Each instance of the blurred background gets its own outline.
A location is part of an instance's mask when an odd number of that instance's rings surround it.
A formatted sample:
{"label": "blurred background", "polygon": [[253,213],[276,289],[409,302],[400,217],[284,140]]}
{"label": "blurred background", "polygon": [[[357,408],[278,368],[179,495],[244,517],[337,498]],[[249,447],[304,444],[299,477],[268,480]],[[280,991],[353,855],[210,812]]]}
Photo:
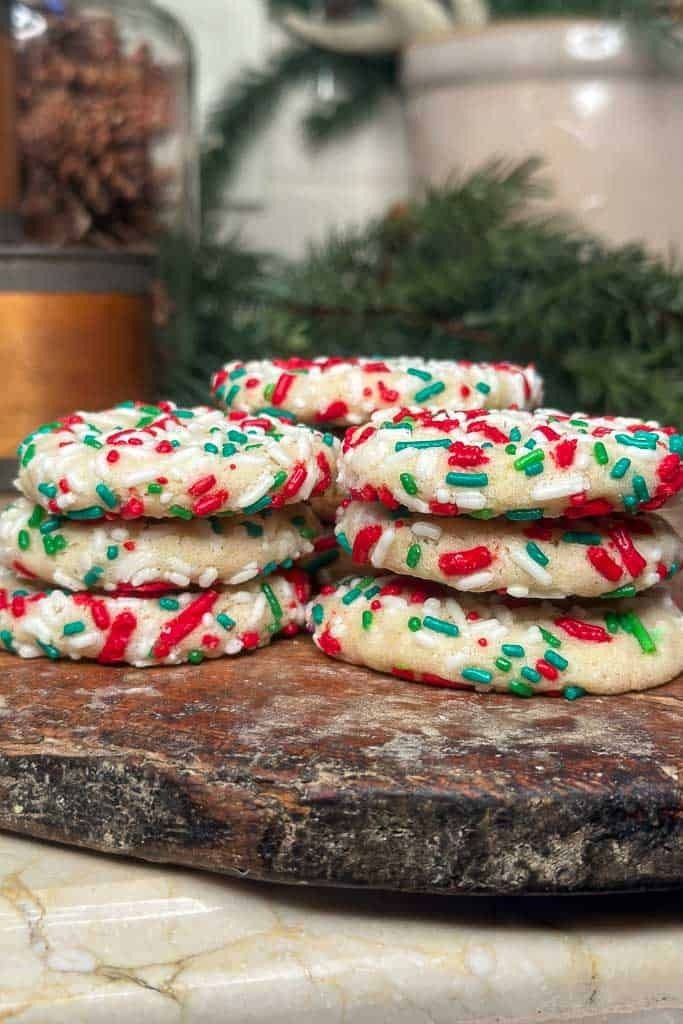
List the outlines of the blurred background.
{"label": "blurred background", "polygon": [[680,169],[683,164],[683,6],[675,0],[197,0],[28,0],[0,0],[0,345],[4,347],[8,403],[0,428],[1,455],[37,422],[76,407],[96,407],[130,396],[169,395],[185,402],[206,401],[208,376],[224,359],[324,353],[403,353],[491,360],[537,361],[547,379],[549,404],[679,421],[683,390],[683,297]]}

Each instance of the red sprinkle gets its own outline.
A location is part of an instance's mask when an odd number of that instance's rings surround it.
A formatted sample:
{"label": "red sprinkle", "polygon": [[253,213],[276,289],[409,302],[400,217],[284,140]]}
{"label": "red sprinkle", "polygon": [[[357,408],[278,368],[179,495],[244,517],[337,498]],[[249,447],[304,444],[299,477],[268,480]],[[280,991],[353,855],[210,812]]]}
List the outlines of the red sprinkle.
{"label": "red sprinkle", "polygon": [[187,489],[189,494],[194,497],[198,497],[208,492],[216,485],[216,477],[212,474],[198,479]]}
{"label": "red sprinkle", "polygon": [[389,404],[395,404],[399,399],[399,392],[394,389],[388,388],[381,379],[378,383],[378,390],[383,401]]}
{"label": "red sprinkle", "polygon": [[290,389],[296,378],[292,374],[283,373],[279,377],[274,388],[271,398],[271,404],[274,406],[280,406],[285,400]]}
{"label": "red sprinkle", "polygon": [[439,516],[457,516],[459,513],[459,509],[456,503],[444,503],[436,501],[431,501],[429,504],[429,509],[431,514]]}
{"label": "red sprinkle", "polygon": [[113,449],[107,453],[106,460],[111,464],[116,463],[120,457],[120,453]]}
{"label": "red sprinkle", "polygon": [[679,473],[681,466],[681,459],[679,454],[674,452],[666,456],[660,463],[657,469],[657,474],[660,479],[668,483],[673,481]]}
{"label": "red sprinkle", "polygon": [[110,625],[110,616],[106,604],[101,599],[91,599],[90,609],[94,624],[102,631],[107,630]]}
{"label": "red sprinkle", "polygon": [[330,465],[326,456],[323,452],[319,452],[316,457],[316,462],[319,469],[319,476],[311,496],[318,496],[324,493],[330,487],[332,480],[332,475]]}
{"label": "red sprinkle", "polygon": [[601,643],[608,643],[612,641],[612,637],[603,627],[595,625],[579,620],[567,617],[555,619],[555,625],[574,638],[588,642]]}
{"label": "red sprinkle", "polygon": [[133,495],[120,509],[120,514],[123,519],[134,519],[142,517],[144,514],[144,505],[141,499]]}
{"label": "red sprinkle", "polygon": [[250,650],[255,649],[259,643],[259,633],[250,631],[243,634],[240,639],[241,639],[245,649]]}
{"label": "red sprinkle", "polygon": [[59,490],[64,494],[69,493],[70,489],[68,482],[65,478],[61,478],[58,482]]}
{"label": "red sprinkle", "polygon": [[548,680],[553,681],[557,679],[559,674],[557,669],[544,659],[539,659],[536,663],[536,669],[542,676]]}
{"label": "red sprinkle", "polygon": [[137,618],[129,611],[125,611],[118,614],[112,623],[107,638],[98,658],[99,663],[110,664],[119,662],[123,659],[127,645],[137,624]]}
{"label": "red sprinkle", "polygon": [[467,445],[459,441],[452,443],[448,451],[449,455],[448,462],[448,466],[456,466],[466,468],[476,467],[489,462],[489,459],[484,450],[476,445]]}
{"label": "red sprinkle", "polygon": [[153,647],[153,653],[156,658],[161,660],[169,655],[172,649],[176,646],[199,625],[204,614],[210,611],[218,597],[218,593],[214,591],[208,591],[202,594],[175,617],[163,626],[159,636]]}
{"label": "red sprinkle", "polygon": [[496,427],[484,420],[479,420],[469,423],[467,429],[467,433],[475,432],[482,433],[490,442],[501,444],[507,444],[509,439],[505,434]]}
{"label": "red sprinkle", "polygon": [[167,440],[162,440],[156,445],[155,449],[157,453],[165,454],[173,452],[173,445]]}
{"label": "red sprinkle", "polygon": [[553,457],[556,463],[559,468],[568,468],[573,464],[578,443],[577,439],[565,439],[558,444],[552,452]]}
{"label": "red sprinkle", "polygon": [[13,569],[20,575],[29,578],[34,579],[38,578],[36,574],[31,571],[18,560],[14,560],[12,564]]}
{"label": "red sprinkle", "polygon": [[440,570],[447,576],[457,576],[468,575],[489,566],[494,561],[490,550],[484,545],[467,550],[458,552],[445,552],[439,558],[438,562]]}
{"label": "red sprinkle", "polygon": [[21,618],[25,613],[25,607],[26,601],[25,596],[17,595],[12,598],[11,605],[11,611],[14,618]]}
{"label": "red sprinkle", "polygon": [[618,549],[622,561],[627,570],[634,579],[641,574],[646,567],[646,561],[635,547],[627,531],[622,526],[617,526],[609,531],[609,535],[616,548]]}
{"label": "red sprinkle", "polygon": [[214,650],[219,646],[220,640],[216,635],[212,634],[205,634],[201,640],[201,645],[206,648],[210,650]]}
{"label": "red sprinkle", "polygon": [[191,508],[192,513],[197,516],[204,516],[209,515],[221,509],[225,504],[229,496],[227,490],[221,490],[212,494],[208,494],[198,499],[193,504]]}
{"label": "red sprinkle", "polygon": [[308,475],[306,467],[303,462],[296,463],[289,478],[285,483],[280,492],[281,495],[286,498],[292,498],[300,491]]}
{"label": "red sprinkle", "polygon": [[377,489],[377,497],[381,503],[390,509],[394,510],[399,508],[400,504],[391,492],[387,486],[383,485]]}
{"label": "red sprinkle", "polygon": [[612,505],[605,499],[596,499],[591,501],[578,502],[575,507],[568,507],[565,511],[565,516],[569,519],[573,519],[596,516],[609,515],[613,510]]}
{"label": "red sprinkle", "polygon": [[356,428],[349,429],[346,433],[343,441],[342,448],[344,452],[358,447],[365,442],[376,433],[375,428],[369,425],[358,432]]}
{"label": "red sprinkle", "polygon": [[431,673],[421,673],[418,681],[433,686],[464,691],[469,691],[473,689],[473,685],[449,680]]}
{"label": "red sprinkle", "polygon": [[338,655],[342,650],[341,644],[330,632],[327,628],[317,639],[317,646],[325,653],[331,656]]}
{"label": "red sprinkle", "polygon": [[332,402],[326,409],[318,411],[316,416],[316,420],[321,423],[337,419],[344,418],[348,413],[348,407],[346,403],[340,400]]}
{"label": "red sprinkle", "polygon": [[360,530],[356,536],[353,546],[352,553],[352,558],[354,562],[363,564],[369,560],[370,550],[379,540],[382,535],[382,527],[378,524],[373,524],[365,527]]}
{"label": "red sprinkle", "polygon": [[610,556],[604,548],[596,546],[589,546],[586,553],[588,560],[600,575],[611,582],[617,582],[623,575],[623,570]]}

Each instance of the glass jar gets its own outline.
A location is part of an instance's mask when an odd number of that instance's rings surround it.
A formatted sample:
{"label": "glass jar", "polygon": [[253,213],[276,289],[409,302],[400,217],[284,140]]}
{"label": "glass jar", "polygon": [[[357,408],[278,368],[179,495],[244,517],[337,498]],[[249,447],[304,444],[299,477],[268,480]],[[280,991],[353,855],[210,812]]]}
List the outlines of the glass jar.
{"label": "glass jar", "polygon": [[18,159],[20,168],[20,211],[26,240],[54,246],[86,245],[101,248],[155,248],[164,228],[194,238],[198,222],[197,181],[198,152],[193,112],[193,59],[191,43],[177,20],[147,0],[26,0],[14,3],[12,24],[16,50]]}

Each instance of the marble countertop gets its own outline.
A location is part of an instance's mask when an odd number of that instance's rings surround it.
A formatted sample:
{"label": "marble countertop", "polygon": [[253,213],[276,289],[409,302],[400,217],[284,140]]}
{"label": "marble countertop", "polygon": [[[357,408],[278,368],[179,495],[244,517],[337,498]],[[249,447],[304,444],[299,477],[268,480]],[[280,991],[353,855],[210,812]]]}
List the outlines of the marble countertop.
{"label": "marble countertop", "polygon": [[265,885],[107,857],[0,834],[0,1021],[15,1024],[214,1024],[456,1024],[467,1022],[561,1022],[683,1024],[683,893],[615,897],[439,898]]}

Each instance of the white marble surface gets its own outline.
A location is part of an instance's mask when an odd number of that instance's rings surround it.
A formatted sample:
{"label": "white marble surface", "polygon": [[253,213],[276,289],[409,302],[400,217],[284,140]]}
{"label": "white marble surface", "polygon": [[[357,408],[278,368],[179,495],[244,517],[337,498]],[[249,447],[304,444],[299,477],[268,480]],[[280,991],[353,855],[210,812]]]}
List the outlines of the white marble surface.
{"label": "white marble surface", "polygon": [[268,886],[85,853],[0,834],[0,1021],[15,1024],[219,1024],[459,1024],[463,1022],[566,1022],[676,1024],[683,1022],[683,895],[546,899],[438,898]]}

